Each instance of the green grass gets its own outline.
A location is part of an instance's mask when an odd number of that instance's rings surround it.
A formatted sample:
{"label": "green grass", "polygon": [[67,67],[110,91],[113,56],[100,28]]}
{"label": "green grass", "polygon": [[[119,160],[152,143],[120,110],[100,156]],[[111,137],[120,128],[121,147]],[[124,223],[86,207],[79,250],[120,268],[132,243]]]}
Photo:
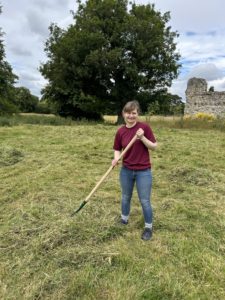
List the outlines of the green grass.
{"label": "green grass", "polygon": [[120,213],[120,189],[118,179],[119,168],[115,169],[94,195],[86,206],[74,217],[70,217],[71,212],[78,207],[109,167],[112,157],[112,145],[117,126],[92,123],[74,123],[70,126],[34,125],[28,124],[0,127],[0,141],[1,249],[1,299],[159,299],[225,299],[225,266],[224,262],[225,248],[225,195],[225,143],[224,132],[205,128],[205,130],[169,128],[167,124],[152,120],[152,127],[159,143],[158,150],[152,153],[152,157],[154,180],[152,198],[152,203],[154,210],[154,235],[152,241],[146,243],[140,239],[144,222],[136,192],[134,193],[130,221],[128,226],[123,227],[118,224],[118,217]]}

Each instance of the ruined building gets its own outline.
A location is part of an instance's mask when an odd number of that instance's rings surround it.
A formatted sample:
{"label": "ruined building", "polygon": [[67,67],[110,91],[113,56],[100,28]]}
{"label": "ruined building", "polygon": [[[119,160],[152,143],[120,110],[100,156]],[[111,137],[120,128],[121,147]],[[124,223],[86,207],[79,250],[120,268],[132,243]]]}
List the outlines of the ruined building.
{"label": "ruined building", "polygon": [[207,88],[207,83],[205,79],[199,78],[192,78],[190,79],[189,79],[187,84],[186,95],[185,114],[190,114],[188,115],[199,113],[197,112],[202,112],[212,114],[219,116],[225,116],[225,92],[208,91]]}

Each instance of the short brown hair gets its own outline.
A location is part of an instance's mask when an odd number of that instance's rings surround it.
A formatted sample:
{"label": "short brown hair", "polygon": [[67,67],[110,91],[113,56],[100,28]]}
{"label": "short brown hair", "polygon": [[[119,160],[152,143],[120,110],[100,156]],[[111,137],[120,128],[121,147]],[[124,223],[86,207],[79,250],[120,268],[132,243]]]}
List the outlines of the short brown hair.
{"label": "short brown hair", "polygon": [[134,100],[132,101],[130,101],[126,103],[123,109],[123,112],[130,112],[136,109],[139,115],[140,111],[140,106],[138,101]]}

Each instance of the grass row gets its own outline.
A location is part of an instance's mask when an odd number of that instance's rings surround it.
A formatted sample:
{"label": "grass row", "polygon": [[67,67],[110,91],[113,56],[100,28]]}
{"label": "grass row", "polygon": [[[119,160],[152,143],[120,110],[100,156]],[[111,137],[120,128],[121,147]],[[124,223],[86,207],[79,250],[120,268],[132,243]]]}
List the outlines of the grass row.
{"label": "grass row", "polygon": [[[148,115],[140,117],[142,121],[148,122],[158,127],[162,127],[182,129],[197,129],[201,130],[208,129],[219,130],[225,132],[225,118],[216,118],[208,119],[206,114],[205,118],[194,118],[182,116],[148,116]],[[0,127],[9,127],[21,125],[26,124],[41,125],[64,126],[75,126],[78,124],[95,124],[100,122],[89,121],[85,119],[79,121],[75,121],[70,118],[62,118],[58,116],[52,115],[25,114],[24,114],[18,114],[10,117],[8,116],[0,116]],[[104,117],[101,123],[108,124],[115,124],[117,120],[117,116],[104,116]]]}
{"label": "grass row", "polygon": [[73,123],[74,126],[57,126],[25,124],[0,128],[0,184],[1,204],[0,208],[1,224],[1,299],[155,299],[225,299],[224,243],[225,213],[224,205],[225,185],[225,145],[224,132],[216,130],[200,130],[169,128],[163,121],[155,120],[151,124],[159,144],[158,150],[152,153],[153,172],[154,178],[152,200],[154,212],[154,238],[150,243],[143,242],[140,237],[144,223],[136,191],[134,192],[130,222],[126,228],[117,223],[120,212],[120,189],[118,181],[119,168],[115,169],[80,213],[72,219],[70,213],[77,208],[108,168],[112,157],[112,144],[117,127],[103,124]]}

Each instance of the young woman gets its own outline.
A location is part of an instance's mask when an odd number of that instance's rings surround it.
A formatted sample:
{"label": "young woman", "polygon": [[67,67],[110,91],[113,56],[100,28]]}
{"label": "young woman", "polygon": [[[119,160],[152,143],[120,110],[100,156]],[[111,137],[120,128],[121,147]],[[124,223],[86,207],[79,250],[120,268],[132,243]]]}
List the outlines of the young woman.
{"label": "young woman", "polygon": [[122,206],[121,223],[125,225],[128,224],[128,220],[130,212],[131,199],[134,185],[136,181],[137,190],[139,199],[141,203],[145,222],[145,227],[142,236],[142,240],[149,240],[152,236],[152,222],[153,214],[150,200],[152,183],[151,165],[148,150],[155,150],[157,146],[156,140],[152,131],[148,124],[138,121],[138,116],[140,112],[140,107],[138,101],[129,101],[124,107],[122,112],[125,123],[125,125],[119,128],[116,134],[114,142],[114,158],[112,162],[113,167],[117,164],[121,150],[125,148],[134,136],[137,135],[137,139],[130,149],[127,152],[123,158],[123,164],[120,173],[120,181],[122,193]]}

